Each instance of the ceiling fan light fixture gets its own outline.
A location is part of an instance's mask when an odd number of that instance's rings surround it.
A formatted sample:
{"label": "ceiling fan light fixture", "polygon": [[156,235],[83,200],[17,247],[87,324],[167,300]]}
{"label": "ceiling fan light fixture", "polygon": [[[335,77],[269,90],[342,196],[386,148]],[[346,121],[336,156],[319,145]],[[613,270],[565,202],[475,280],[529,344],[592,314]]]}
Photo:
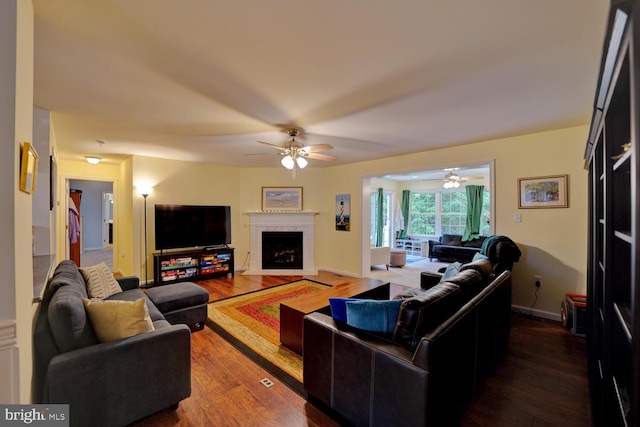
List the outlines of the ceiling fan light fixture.
{"label": "ceiling fan light fixture", "polygon": [[458,188],[460,185],[460,176],[451,171],[448,171],[450,172],[446,174],[444,178],[444,182],[443,187],[446,189]]}
{"label": "ceiling fan light fixture", "polygon": [[303,157],[298,156],[296,159],[297,166],[301,169],[303,169],[308,165],[308,161]]}
{"label": "ceiling fan light fixture", "polygon": [[281,163],[285,168],[290,170],[294,168],[295,164],[293,157],[291,155],[287,155],[282,158]]}

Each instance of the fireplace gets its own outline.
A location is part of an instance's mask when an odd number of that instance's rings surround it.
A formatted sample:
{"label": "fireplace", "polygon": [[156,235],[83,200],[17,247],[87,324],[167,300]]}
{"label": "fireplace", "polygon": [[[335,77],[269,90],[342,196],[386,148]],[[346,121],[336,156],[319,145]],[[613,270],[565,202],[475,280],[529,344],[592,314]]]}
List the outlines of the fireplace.
{"label": "fireplace", "polygon": [[[246,212],[250,219],[250,240],[249,265],[247,270],[242,274],[295,275],[310,275],[317,274],[314,257],[314,221],[316,212]],[[265,243],[276,247],[264,248]]]}
{"label": "fireplace", "polygon": [[262,231],[262,269],[303,269],[303,233],[298,231]]}

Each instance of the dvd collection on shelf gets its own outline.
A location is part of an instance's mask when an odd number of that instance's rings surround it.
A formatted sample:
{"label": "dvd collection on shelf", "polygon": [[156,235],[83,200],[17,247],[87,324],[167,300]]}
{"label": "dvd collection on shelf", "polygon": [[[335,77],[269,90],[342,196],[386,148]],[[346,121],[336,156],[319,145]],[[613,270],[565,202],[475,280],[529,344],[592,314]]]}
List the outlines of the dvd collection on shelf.
{"label": "dvd collection on shelf", "polygon": [[201,278],[210,275],[230,273],[233,272],[233,248],[227,248],[223,251],[213,252],[194,250],[171,254],[154,254],[156,266],[156,283],[163,283]]}

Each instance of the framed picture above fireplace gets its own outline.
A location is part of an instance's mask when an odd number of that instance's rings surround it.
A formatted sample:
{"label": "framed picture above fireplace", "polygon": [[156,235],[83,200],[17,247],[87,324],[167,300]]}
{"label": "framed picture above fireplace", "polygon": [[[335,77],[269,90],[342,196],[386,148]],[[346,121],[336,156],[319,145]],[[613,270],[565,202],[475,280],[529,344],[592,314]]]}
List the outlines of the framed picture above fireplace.
{"label": "framed picture above fireplace", "polygon": [[303,187],[262,187],[262,211],[268,212],[297,211],[302,211],[303,207]]}

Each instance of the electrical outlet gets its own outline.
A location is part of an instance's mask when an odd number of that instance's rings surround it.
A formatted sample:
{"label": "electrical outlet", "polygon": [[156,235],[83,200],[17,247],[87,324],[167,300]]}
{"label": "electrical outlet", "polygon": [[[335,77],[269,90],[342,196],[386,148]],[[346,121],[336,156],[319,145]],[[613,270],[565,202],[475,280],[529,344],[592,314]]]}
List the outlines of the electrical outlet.
{"label": "electrical outlet", "polygon": [[541,287],[541,285],[542,277],[540,276],[534,275],[534,282],[536,287]]}
{"label": "electrical outlet", "polygon": [[273,386],[274,384],[270,379],[266,378],[265,378],[260,381],[261,385],[262,383],[265,387],[269,388]]}

